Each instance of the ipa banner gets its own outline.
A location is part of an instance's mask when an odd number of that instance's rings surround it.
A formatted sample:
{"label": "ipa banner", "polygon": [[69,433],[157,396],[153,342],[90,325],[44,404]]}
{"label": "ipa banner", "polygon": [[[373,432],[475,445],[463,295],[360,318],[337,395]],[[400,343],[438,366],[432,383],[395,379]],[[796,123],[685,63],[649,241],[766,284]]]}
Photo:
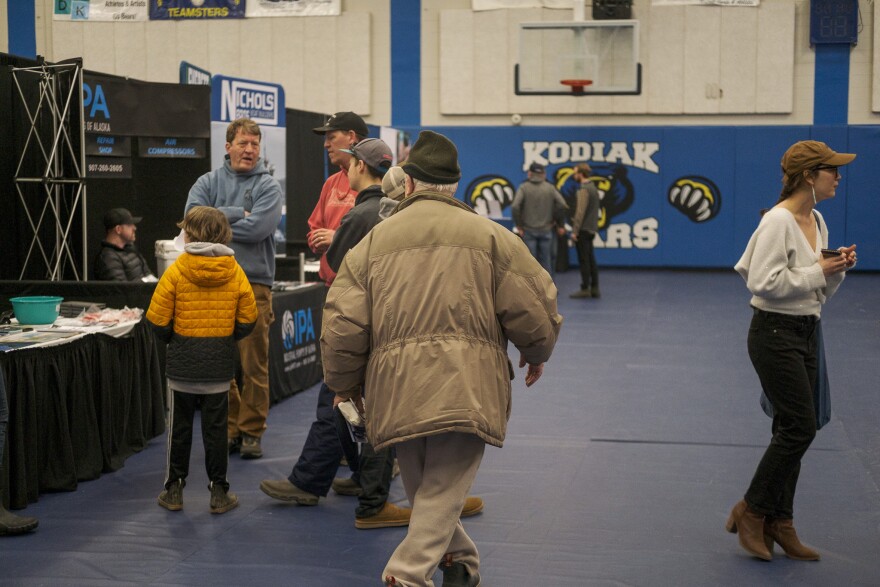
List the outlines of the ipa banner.
{"label": "ipa banner", "polygon": [[246,14],[248,18],[256,17],[309,16],[339,16],[341,12],[341,0],[248,0]]}
{"label": "ipa banner", "polygon": [[148,12],[148,0],[54,0],[53,20],[129,22],[147,21]]}
{"label": "ipa banner", "polygon": [[86,133],[117,136],[151,136],[164,137],[207,138],[210,134],[209,117],[203,106],[205,97],[210,91],[206,86],[200,86],[147,82],[86,72],[83,77],[83,109]]}
{"label": "ipa banner", "polygon": [[194,20],[217,19],[244,18],[246,0],[149,0],[149,19],[154,20]]}

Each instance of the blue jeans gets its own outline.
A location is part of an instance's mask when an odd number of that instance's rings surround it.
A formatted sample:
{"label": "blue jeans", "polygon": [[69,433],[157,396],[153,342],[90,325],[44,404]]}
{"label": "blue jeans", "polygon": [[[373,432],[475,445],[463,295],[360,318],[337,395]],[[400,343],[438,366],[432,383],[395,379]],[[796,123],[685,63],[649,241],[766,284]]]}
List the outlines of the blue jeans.
{"label": "blue jeans", "polygon": [[551,262],[551,246],[555,245],[552,231],[540,231],[524,229],[523,239],[530,252],[547,272],[552,275],[553,274]]}

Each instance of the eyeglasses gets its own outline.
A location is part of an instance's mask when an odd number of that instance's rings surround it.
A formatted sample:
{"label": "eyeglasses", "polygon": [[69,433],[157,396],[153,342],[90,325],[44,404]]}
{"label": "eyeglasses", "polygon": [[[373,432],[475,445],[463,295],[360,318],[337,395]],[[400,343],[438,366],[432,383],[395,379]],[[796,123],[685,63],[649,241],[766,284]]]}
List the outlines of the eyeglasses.
{"label": "eyeglasses", "polygon": [[832,174],[836,176],[840,174],[838,166],[819,165],[813,168],[814,171],[826,170],[831,172]]}

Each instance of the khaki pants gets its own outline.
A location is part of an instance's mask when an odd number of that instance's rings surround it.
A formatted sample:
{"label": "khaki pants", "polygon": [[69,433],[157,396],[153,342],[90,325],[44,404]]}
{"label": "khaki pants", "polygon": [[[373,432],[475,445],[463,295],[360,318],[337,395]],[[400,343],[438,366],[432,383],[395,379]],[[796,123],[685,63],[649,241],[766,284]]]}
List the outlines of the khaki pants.
{"label": "khaki pants", "polygon": [[258,438],[262,436],[265,429],[270,403],[268,370],[269,328],[274,319],[271,289],[267,286],[259,284],[251,284],[255,296],[258,313],[256,325],[251,334],[237,342],[241,364],[243,385],[239,390],[236,381],[232,379],[229,395],[228,432],[229,438],[235,438],[245,434]]}
{"label": "khaki pants", "polygon": [[382,579],[392,575],[399,585],[407,587],[434,587],[432,577],[445,554],[451,553],[455,561],[464,564],[472,575],[477,573],[479,568],[479,555],[475,546],[461,524],[460,514],[481,462],[485,447],[484,441],[475,435],[464,433],[446,433],[407,441],[395,445],[403,484],[413,509],[407,535],[394,552],[383,572]]}

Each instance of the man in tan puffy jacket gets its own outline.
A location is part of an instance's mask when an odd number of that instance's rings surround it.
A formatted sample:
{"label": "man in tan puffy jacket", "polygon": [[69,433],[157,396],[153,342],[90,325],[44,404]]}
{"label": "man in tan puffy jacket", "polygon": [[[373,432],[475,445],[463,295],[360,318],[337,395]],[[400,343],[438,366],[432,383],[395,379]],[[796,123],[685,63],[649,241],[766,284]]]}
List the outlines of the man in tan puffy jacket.
{"label": "man in tan puffy jacket", "polygon": [[449,139],[431,131],[422,131],[403,167],[406,177],[406,197],[390,217],[375,227],[346,257],[328,294],[324,310],[321,342],[325,381],[338,400],[359,399],[364,386],[368,438],[377,450],[396,445],[404,488],[414,507],[407,536],[396,549],[381,575],[387,585],[428,586],[439,563],[445,575],[444,585],[479,585],[479,554],[458,518],[479,467],[486,443],[501,447],[510,413],[512,365],[507,355],[508,340],[520,350],[519,367],[527,366],[525,385],[536,383],[554,347],[562,321],[556,306],[557,291],[548,273],[533,258],[521,240],[500,225],[482,217],[453,196],[461,176],[456,147]]}

